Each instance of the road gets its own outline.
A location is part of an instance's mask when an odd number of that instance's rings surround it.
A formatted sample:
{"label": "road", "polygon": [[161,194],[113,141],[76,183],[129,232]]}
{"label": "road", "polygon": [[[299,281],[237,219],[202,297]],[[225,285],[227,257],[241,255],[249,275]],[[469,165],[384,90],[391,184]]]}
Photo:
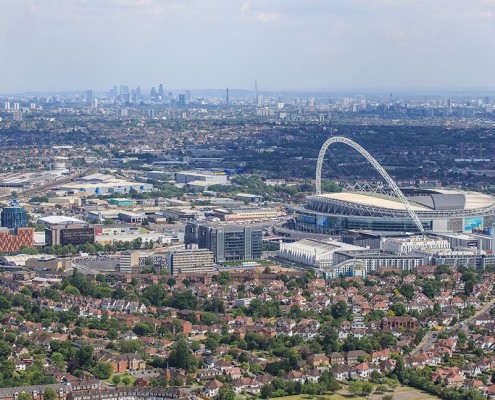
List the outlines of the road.
{"label": "road", "polygon": [[[490,307],[495,304],[495,297],[481,307],[474,315],[447,328],[448,332],[456,330],[460,328],[467,328],[468,325],[478,317],[488,311]],[[433,336],[436,332],[428,331],[422,341],[411,351],[410,355],[417,355],[420,351],[429,349],[433,345],[436,340]]]}

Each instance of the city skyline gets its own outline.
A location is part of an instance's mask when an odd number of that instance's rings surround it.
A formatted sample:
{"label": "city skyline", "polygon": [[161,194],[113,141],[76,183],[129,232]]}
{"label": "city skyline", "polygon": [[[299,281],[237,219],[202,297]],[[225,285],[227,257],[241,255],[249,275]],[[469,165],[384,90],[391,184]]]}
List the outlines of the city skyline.
{"label": "city skyline", "polygon": [[0,67],[6,72],[0,79],[0,92],[102,90],[123,82],[133,87],[151,87],[162,81],[166,88],[234,88],[251,89],[256,78],[263,90],[321,90],[383,88],[413,88],[418,89],[441,88],[495,88],[495,78],[489,73],[495,66],[495,58],[490,51],[490,39],[495,32],[494,0],[428,2],[424,1],[359,0],[330,2],[314,0],[304,2],[191,0],[181,2],[154,0],[61,1],[7,0],[0,5],[0,33],[7,38],[0,46]]}

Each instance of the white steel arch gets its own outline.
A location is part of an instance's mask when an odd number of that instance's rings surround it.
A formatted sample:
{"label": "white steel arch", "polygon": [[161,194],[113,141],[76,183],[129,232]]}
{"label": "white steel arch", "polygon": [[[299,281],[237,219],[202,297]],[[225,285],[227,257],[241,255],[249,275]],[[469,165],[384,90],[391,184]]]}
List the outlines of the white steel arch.
{"label": "white steel arch", "polygon": [[324,158],[327,150],[330,145],[334,143],[342,143],[351,147],[360,153],[375,169],[385,180],[395,194],[400,200],[406,209],[409,215],[422,234],[425,232],[424,228],[419,219],[406,198],[399,188],[387,172],[383,168],[374,157],[369,154],[364,148],[355,142],[345,137],[336,136],[330,138],[325,141],[320,150],[317,161],[316,170],[316,194],[321,195],[321,177]]}

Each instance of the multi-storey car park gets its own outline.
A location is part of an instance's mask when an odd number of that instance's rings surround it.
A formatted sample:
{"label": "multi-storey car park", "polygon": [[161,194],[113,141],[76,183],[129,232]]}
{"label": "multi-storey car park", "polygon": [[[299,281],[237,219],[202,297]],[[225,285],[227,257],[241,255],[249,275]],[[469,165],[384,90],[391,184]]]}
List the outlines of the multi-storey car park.
{"label": "multi-storey car park", "polygon": [[[341,137],[332,137],[324,143],[318,158],[316,176],[316,194],[308,197],[306,205],[295,209],[296,230],[325,234],[338,234],[352,229],[379,231],[414,232],[418,233],[430,232],[434,233],[445,232],[468,232],[490,226],[495,222],[495,197],[481,193],[455,190],[406,188],[401,190],[376,160],[363,148],[349,139]],[[343,143],[352,147],[364,156],[386,181],[390,189],[390,194],[362,191],[321,194],[321,175],[323,160],[327,148],[334,143]]]}

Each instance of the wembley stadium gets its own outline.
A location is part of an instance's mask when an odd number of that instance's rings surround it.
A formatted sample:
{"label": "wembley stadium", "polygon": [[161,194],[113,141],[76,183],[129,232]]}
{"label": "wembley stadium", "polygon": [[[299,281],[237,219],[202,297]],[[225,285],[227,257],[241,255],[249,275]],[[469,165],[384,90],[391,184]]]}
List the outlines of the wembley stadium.
{"label": "wembley stadium", "polygon": [[[337,234],[349,230],[395,231],[406,232],[420,232],[419,228],[411,217],[405,205],[396,197],[383,194],[364,192],[355,192],[351,193],[332,193],[310,196],[305,206],[297,209],[295,213],[296,229],[302,231],[326,234]],[[401,189],[411,208],[419,220],[425,231],[434,232],[468,232],[490,226],[495,222],[495,200],[492,196],[481,193],[431,189]]]}
{"label": "wembley stadium", "polygon": [[[323,145],[319,154],[316,169],[316,194],[308,197],[305,206],[294,209],[296,230],[324,234],[338,234],[351,230],[389,231],[419,233],[431,232],[435,233],[448,232],[470,232],[492,226],[495,222],[495,197],[483,193],[454,190],[406,188],[400,189],[379,163],[362,147],[348,138],[335,136],[327,140]],[[321,176],[324,156],[329,146],[335,143],[343,143],[355,149],[373,166],[386,182],[388,190],[376,191],[357,191],[321,194]]]}

